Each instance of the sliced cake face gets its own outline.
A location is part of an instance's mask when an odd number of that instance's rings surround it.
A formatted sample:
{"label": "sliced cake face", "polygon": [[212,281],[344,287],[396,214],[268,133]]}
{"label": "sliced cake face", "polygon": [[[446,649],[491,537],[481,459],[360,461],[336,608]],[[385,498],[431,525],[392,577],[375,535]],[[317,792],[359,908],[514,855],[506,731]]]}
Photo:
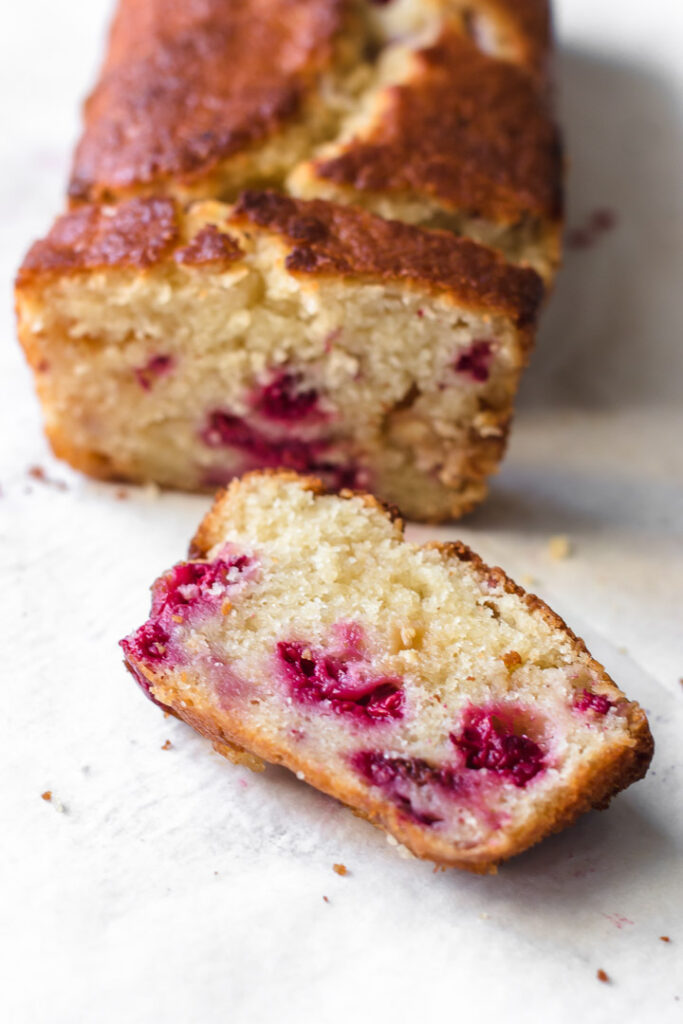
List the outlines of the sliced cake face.
{"label": "sliced cake face", "polygon": [[328,486],[370,488],[415,518],[438,519],[460,514],[484,495],[487,478],[502,454],[517,380],[530,343],[530,331],[543,288],[534,272],[509,267],[491,252],[443,233],[430,233],[325,202],[306,203],[262,193],[247,195],[237,209],[206,203],[185,214],[169,200],[137,200],[115,207],[83,206],[59,221],[48,238],[33,248],[20,273],[17,292],[20,336],[36,375],[50,438],[58,454],[90,473],[191,489],[210,489],[249,469],[281,467],[318,474]]}
{"label": "sliced cake face", "polygon": [[483,871],[598,804],[644,773],[652,750],[645,715],[623,695],[556,616],[459,545],[417,547],[404,542],[401,528],[369,497],[318,494],[314,484],[286,474],[252,475],[230,486],[201,526],[188,562],[179,564],[154,583],[151,619],[122,643],[128,666],[149,696],[211,738],[223,754],[282,763],[386,828],[418,855]]}

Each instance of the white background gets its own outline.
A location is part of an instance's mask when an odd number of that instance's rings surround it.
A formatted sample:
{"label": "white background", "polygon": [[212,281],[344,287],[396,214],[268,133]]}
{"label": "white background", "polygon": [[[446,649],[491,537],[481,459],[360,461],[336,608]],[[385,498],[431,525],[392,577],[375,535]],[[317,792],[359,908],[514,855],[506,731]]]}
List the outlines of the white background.
{"label": "white background", "polygon": [[[680,1022],[683,1018],[683,536],[683,59],[683,2],[673,0],[558,0],[559,78],[570,159],[570,225],[581,226],[594,208],[610,206],[619,223],[591,249],[570,251],[522,391],[510,454],[485,506],[456,528],[410,530],[413,537],[461,537],[518,578],[530,573],[534,586],[586,640],[623,688],[649,710],[658,750],[649,776],[613,804],[484,879],[457,872],[433,875],[430,865],[401,858],[380,833],[277,768],[257,777],[221,761],[204,741],[145,701],[122,669],[116,640],[145,618],[151,579],[181,555],[208,499],[130,491],[129,501],[116,501],[114,487],[85,480],[52,459],[41,436],[39,411],[13,334],[11,278],[28,242],[44,231],[60,206],[81,98],[97,70],[109,0],[25,0],[6,4],[0,38],[0,217],[3,294],[0,328],[0,519],[2,667],[0,759],[1,862],[0,1019],[16,1024],[211,1024],[219,1022],[425,1021],[432,1017],[463,1022]],[[572,557],[553,563],[546,543],[554,533],[570,536]],[[26,475],[36,463],[68,487],[60,491]],[[331,870],[339,860],[350,869],[343,879]],[[608,971],[611,984],[597,982],[596,969]]]}

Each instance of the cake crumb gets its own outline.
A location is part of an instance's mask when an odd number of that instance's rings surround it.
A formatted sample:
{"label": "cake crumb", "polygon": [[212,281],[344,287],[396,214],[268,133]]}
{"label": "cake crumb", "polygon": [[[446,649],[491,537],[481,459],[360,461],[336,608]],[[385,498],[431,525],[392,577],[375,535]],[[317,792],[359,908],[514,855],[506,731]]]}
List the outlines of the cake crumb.
{"label": "cake crumb", "polygon": [[115,499],[119,501],[127,500],[129,498],[129,494],[127,490],[123,488],[117,488],[114,493]]}
{"label": "cake crumb", "polygon": [[323,901],[329,904],[330,902],[329,898],[325,895],[323,895]]}
{"label": "cake crumb", "polygon": [[503,655],[501,659],[509,673],[512,673],[517,668],[522,665],[523,661],[521,656],[516,650],[511,650]]}
{"label": "cake crumb", "polygon": [[49,477],[43,467],[39,465],[33,465],[28,468],[27,474],[30,478],[38,482],[54,488],[61,491],[67,490],[67,484],[63,481],[57,480]]}
{"label": "cake crumb", "polygon": [[41,799],[49,803],[52,799],[52,791],[50,790],[45,790],[41,795]]}
{"label": "cake crumb", "polygon": [[597,979],[601,982],[605,983],[609,983],[611,979],[606,972],[602,969],[597,969]]}
{"label": "cake crumb", "polygon": [[345,876],[348,874],[348,870],[344,864],[338,863],[333,864],[333,869],[339,876]]}
{"label": "cake crumb", "polygon": [[660,941],[667,943],[668,943],[672,942],[669,936],[660,936]]}
{"label": "cake crumb", "polygon": [[155,483],[150,481],[143,486],[142,492],[145,499],[149,501],[154,501],[158,500],[161,494],[161,488]]}
{"label": "cake crumb", "polygon": [[161,747],[162,750],[166,751],[172,749],[172,744],[170,740],[171,739],[167,739]]}
{"label": "cake crumb", "polygon": [[550,538],[548,545],[548,549],[550,556],[553,560],[563,560],[569,557],[571,550],[571,545],[569,539],[566,535],[556,535]]}

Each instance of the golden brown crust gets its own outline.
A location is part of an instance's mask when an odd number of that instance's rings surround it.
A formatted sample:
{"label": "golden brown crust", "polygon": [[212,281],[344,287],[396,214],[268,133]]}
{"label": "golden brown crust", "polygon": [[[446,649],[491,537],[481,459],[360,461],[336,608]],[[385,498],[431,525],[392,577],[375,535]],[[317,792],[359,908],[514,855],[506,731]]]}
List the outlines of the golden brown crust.
{"label": "golden brown crust", "polygon": [[59,217],[45,238],[34,243],[27,254],[19,271],[17,282],[20,287],[38,274],[51,273],[58,274],[111,267],[145,268],[159,262],[167,256],[179,239],[178,212],[173,200],[166,198],[141,198],[109,207],[86,205]]}
{"label": "golden brown crust", "polygon": [[331,63],[335,38],[341,27],[346,0],[319,0],[303,3],[298,0],[121,0],[111,32],[107,57],[98,82],[85,107],[85,129],[76,152],[69,191],[72,200],[106,200],[154,185],[161,187],[170,180],[189,180],[206,174],[219,162],[275,134],[297,116],[307,95],[313,91],[319,73]]}
{"label": "golden brown crust", "polygon": [[[534,271],[508,265],[502,257],[487,248],[444,232],[428,231],[395,221],[387,221],[368,212],[321,200],[298,200],[273,192],[245,191],[229,220],[243,229],[253,224],[281,235],[291,246],[285,265],[292,274],[343,275],[406,282],[451,295],[458,302],[475,309],[510,316],[520,328],[530,329],[535,321],[544,292],[542,281]],[[181,239],[182,209],[170,198],[139,198],[108,206],[94,204],[81,206],[58,218],[47,237],[31,247],[18,274],[19,287],[38,274],[71,272],[112,266],[144,268],[169,258]],[[220,242],[218,229],[205,228],[175,255],[182,262],[206,263],[237,260],[240,249],[224,228],[225,242]]]}
{"label": "golden brown crust", "polygon": [[[636,703],[627,701],[600,664],[591,658],[584,644],[544,602],[515,584],[500,568],[487,566],[481,558],[460,542],[427,545],[443,553],[444,558],[468,564],[486,587],[518,595],[532,612],[541,615],[548,625],[563,632],[573,644],[576,654],[600,678],[600,691],[616,702],[629,727],[624,743],[614,744],[598,758],[587,763],[578,771],[555,804],[542,815],[534,815],[516,830],[501,832],[497,839],[467,850],[454,851],[453,845],[408,820],[394,804],[373,795],[362,784],[349,783],[318,765],[312,764],[294,748],[287,749],[264,738],[261,732],[246,726],[226,709],[218,713],[201,698],[199,688],[191,695],[186,686],[183,691],[183,706],[175,709],[185,721],[220,747],[226,744],[248,751],[253,756],[303,774],[308,783],[342,801],[405,844],[416,856],[483,874],[495,871],[498,864],[572,823],[582,813],[592,808],[605,808],[612,797],[645,774],[652,756],[653,742],[645,714]],[[239,490],[241,481],[234,481],[227,490],[220,493],[198,530],[191,547],[191,557],[204,557],[223,537],[223,529],[231,496]],[[175,695],[173,685],[147,672],[156,698],[173,707]],[[288,470],[269,473],[283,480],[298,481],[315,495],[326,493],[319,480],[311,477],[302,478]],[[378,504],[372,496],[366,496],[375,508]],[[348,491],[341,496],[350,499],[355,495]],[[396,528],[403,534],[403,524],[399,521]]]}
{"label": "golden brown crust", "polygon": [[370,132],[350,141],[337,157],[316,161],[313,173],[336,184],[381,195],[424,196],[461,215],[511,225],[530,217],[560,220],[562,209],[562,159],[559,135],[548,109],[546,99],[522,67],[484,55],[470,40],[449,28],[437,43],[414,56],[418,69],[409,82],[389,89],[381,115]]}
{"label": "golden brown crust", "polygon": [[223,265],[239,259],[244,254],[238,242],[227,233],[221,231],[213,224],[208,224],[199,230],[189,244],[175,251],[174,256],[176,262],[187,265],[203,266],[209,264],[218,264]]}
{"label": "golden brown crust", "polygon": [[529,327],[535,323],[544,291],[540,277],[532,270],[511,266],[490,249],[441,231],[428,231],[397,221],[388,221],[362,210],[322,200],[298,200],[274,192],[246,190],[242,195],[229,221],[238,226],[259,225],[282,235],[293,245],[284,265],[294,274],[349,275],[418,283],[435,291],[446,292],[465,305],[512,317],[519,327]]}

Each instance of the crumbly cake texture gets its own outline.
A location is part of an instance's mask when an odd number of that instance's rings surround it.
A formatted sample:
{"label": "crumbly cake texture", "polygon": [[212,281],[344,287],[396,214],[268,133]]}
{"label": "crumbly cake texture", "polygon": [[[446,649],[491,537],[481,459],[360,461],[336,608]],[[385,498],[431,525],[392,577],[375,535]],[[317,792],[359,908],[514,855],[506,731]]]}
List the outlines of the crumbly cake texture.
{"label": "crumbly cake texture", "polygon": [[127,666],[149,697],[211,739],[220,754],[259,770],[264,761],[281,764],[386,830],[415,854],[445,865],[486,873],[592,807],[605,807],[612,796],[645,774],[654,748],[644,712],[621,693],[583,644],[543,602],[514,585],[500,569],[491,569],[462,544],[416,546],[404,541],[402,523],[367,494],[325,494],[318,481],[281,471],[249,474],[220,494],[195,536],[188,561],[179,564],[155,581],[150,619],[122,642]]}
{"label": "crumbly cake texture", "polygon": [[104,201],[165,192],[181,199],[208,198],[234,201],[242,187],[286,187],[301,197],[321,197],[359,204],[391,218],[450,229],[500,248],[510,260],[531,264],[549,281],[559,261],[562,165],[558,135],[550,108],[547,65],[552,43],[547,0],[313,0],[174,0],[120,0],[101,76],[85,107],[85,128],[75,155],[69,192],[72,202]]}
{"label": "crumbly cake texture", "polygon": [[49,436],[57,454],[89,474],[189,489],[211,489],[248,470],[278,466],[319,474],[327,486],[370,489],[415,519],[438,520],[458,516],[480,500],[503,452],[519,374],[528,354],[543,287],[535,272],[507,264],[501,256],[464,238],[383,219],[361,209],[320,200],[300,201],[272,192],[246,192],[236,208],[213,202],[194,204],[187,212],[171,198],[140,198],[109,206],[84,204],[59,219],[49,235],[30,249],[16,282],[20,338],[35,373]]}

